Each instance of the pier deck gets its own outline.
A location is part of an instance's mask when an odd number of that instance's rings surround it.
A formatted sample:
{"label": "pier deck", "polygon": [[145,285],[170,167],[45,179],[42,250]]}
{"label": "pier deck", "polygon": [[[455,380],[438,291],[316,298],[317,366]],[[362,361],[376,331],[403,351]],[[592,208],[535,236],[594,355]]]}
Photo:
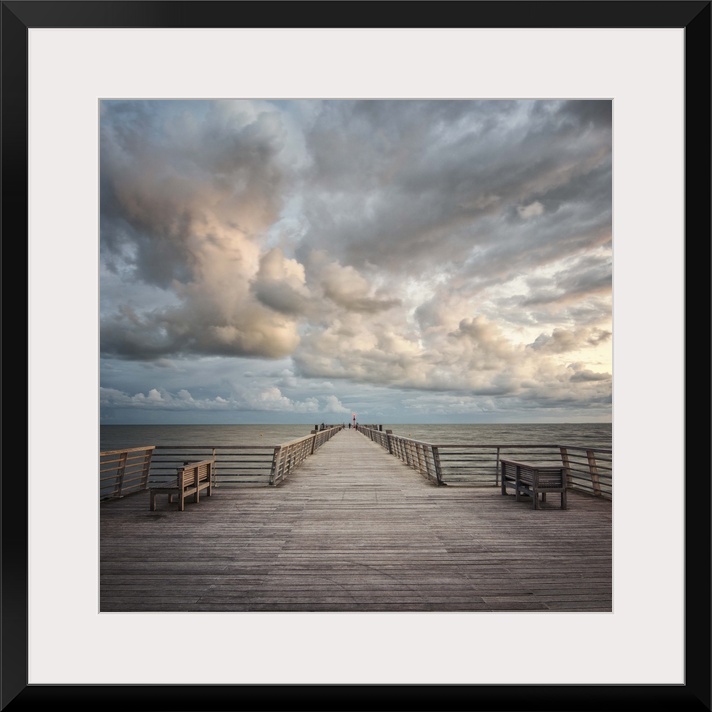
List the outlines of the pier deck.
{"label": "pier deck", "polygon": [[436,487],[372,441],[351,430],[344,430],[323,446],[277,487],[216,487],[212,497],[187,505],[183,513],[163,502],[156,511],[150,511],[147,491],[100,504],[100,611],[136,611],[307,611],[316,612],[341,611],[612,611],[612,501],[570,492],[566,511],[559,509],[556,496],[542,511],[500,493],[499,487]]}

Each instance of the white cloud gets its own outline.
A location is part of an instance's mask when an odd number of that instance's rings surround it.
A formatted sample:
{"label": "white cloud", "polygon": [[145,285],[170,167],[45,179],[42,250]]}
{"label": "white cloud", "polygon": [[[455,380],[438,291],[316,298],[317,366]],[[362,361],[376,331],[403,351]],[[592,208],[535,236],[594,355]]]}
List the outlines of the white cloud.
{"label": "white cloud", "polygon": [[517,210],[519,214],[522,219],[528,219],[542,215],[544,212],[544,207],[539,201],[535,201],[530,204],[525,206],[518,206]]}

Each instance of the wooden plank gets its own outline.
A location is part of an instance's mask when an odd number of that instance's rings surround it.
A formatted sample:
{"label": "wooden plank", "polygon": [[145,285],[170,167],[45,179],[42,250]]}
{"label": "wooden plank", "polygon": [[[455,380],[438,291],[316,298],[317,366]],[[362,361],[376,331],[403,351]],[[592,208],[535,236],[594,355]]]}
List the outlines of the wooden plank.
{"label": "wooden plank", "polygon": [[[275,487],[219,487],[197,506],[150,511],[147,492],[100,504],[100,609],[104,611],[612,611],[612,512],[610,500],[570,492],[566,511],[548,504],[546,513],[533,511],[530,504],[500,494],[500,487],[437,487],[372,440],[353,430],[343,430],[319,449]],[[184,551],[198,552],[191,559]]]}

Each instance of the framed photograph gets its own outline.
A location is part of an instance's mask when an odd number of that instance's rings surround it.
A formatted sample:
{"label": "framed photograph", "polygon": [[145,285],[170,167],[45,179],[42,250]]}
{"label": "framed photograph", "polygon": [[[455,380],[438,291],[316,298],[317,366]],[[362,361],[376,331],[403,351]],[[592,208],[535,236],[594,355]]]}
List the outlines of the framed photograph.
{"label": "framed photograph", "polygon": [[[2,485],[2,709],[32,709],[66,702],[79,710],[114,703],[138,709],[522,709],[710,709],[710,477],[694,454],[709,435],[710,309],[710,5],[709,1],[324,3],[13,0],[2,2],[2,119],[3,231],[8,245],[21,236],[21,300],[15,299],[15,251],[6,250],[6,323],[16,323],[16,301],[22,303],[21,373],[27,376],[26,462],[17,470],[7,457]],[[318,297],[357,316],[382,314],[382,336],[403,369],[411,343],[398,325],[415,319],[442,355],[450,348],[481,349],[467,362],[487,367],[482,344],[498,342],[481,321],[456,318],[475,252],[460,249],[475,233],[460,230],[462,216],[476,214],[488,260],[520,260],[522,270],[552,246],[537,237],[536,224],[546,213],[564,230],[600,236],[601,252],[587,254],[587,271],[567,271],[574,261],[542,259],[547,268],[491,296],[491,313],[552,298],[544,279],[558,265],[557,283],[568,295],[596,293],[596,274],[612,307],[612,362],[598,374],[572,359],[567,368],[591,395],[582,418],[605,422],[611,412],[615,494],[612,500],[613,602],[602,610],[510,610],[350,611],[145,609],[134,590],[128,609],[99,593],[112,574],[100,566],[96,477],[101,425],[161,400],[196,409],[228,403],[224,392],[136,387],[134,375],[150,368],[170,384],[170,339],[190,358],[216,355],[228,342],[243,355],[278,356],[298,339],[290,321],[297,310],[314,313]],[[338,389],[331,394],[268,387],[274,372],[252,368],[239,374],[246,387],[233,390],[234,402],[248,412],[318,407],[357,430],[356,408]],[[244,234],[264,232],[263,252],[239,255],[255,262],[239,283],[194,278],[201,268],[221,269],[216,219]],[[341,320],[340,344],[327,329],[309,336],[303,369],[324,378],[367,342],[353,321]],[[170,219],[173,244],[191,210],[186,181],[201,191],[200,170],[213,176],[202,195],[213,207],[201,215],[201,251],[186,238],[181,254],[144,240],[149,223]],[[431,279],[429,296],[409,311],[390,288],[394,274],[415,293],[436,242],[460,269],[445,290]],[[435,393],[434,378],[453,383],[444,358],[425,373],[427,388],[405,378],[384,419],[403,406],[452,408],[452,390]],[[362,167],[389,151],[390,168],[403,178],[388,194],[346,197]],[[312,199],[310,215],[298,209],[305,194],[282,192],[280,213],[270,203],[289,165],[331,190],[328,201]],[[508,129],[487,134],[487,148],[467,154],[464,141],[443,142],[433,151],[437,121],[464,134],[489,122]],[[552,361],[534,360],[523,381],[548,385],[547,403],[571,403]],[[254,313],[216,327],[217,291],[242,288]],[[240,135],[250,166],[228,166],[232,126],[268,104],[271,112]],[[575,303],[589,327],[575,336],[590,348],[611,340],[594,315],[596,300]],[[348,214],[338,227],[362,262],[327,260],[336,209]],[[530,352],[563,353],[573,336],[553,327],[549,338],[528,335]],[[194,324],[191,348],[168,318],[187,289],[197,298],[178,315]],[[312,254],[284,252],[284,233],[297,234],[309,223],[315,238]],[[144,269],[132,300],[112,302],[128,269]],[[385,216],[378,231],[359,235],[357,205]],[[575,200],[583,172],[604,187],[582,206]],[[323,111],[316,133],[316,107],[354,106],[348,137],[338,111]],[[509,192],[516,196],[495,227],[488,211]],[[462,422],[472,422],[475,400],[458,400]],[[526,173],[515,155],[538,142]],[[518,247],[503,248],[505,226],[518,231]],[[528,324],[514,310],[507,322],[524,334]],[[304,279],[305,265],[323,276],[317,288]],[[428,251],[413,226],[431,225]],[[496,403],[497,391],[482,380],[478,390]],[[283,164],[271,164],[270,148],[279,143]],[[376,271],[378,262],[398,261],[398,271]],[[129,517],[119,526],[141,530],[141,521]],[[231,212],[230,195],[251,208]],[[284,371],[280,381],[296,388],[295,374]],[[150,182],[170,161],[171,175]],[[556,189],[538,190],[543,174]],[[590,131],[566,133],[584,120]],[[100,233],[112,249],[100,256]],[[430,199],[408,200],[410,189]]]}

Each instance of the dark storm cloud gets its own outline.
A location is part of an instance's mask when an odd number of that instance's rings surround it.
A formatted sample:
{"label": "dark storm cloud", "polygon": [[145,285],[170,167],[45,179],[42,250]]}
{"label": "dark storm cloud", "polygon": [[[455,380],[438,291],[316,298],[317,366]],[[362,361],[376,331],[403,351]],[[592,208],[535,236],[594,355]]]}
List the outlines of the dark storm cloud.
{"label": "dark storm cloud", "polygon": [[556,304],[559,308],[564,304],[584,298],[603,294],[610,295],[612,288],[612,264],[610,258],[600,258],[591,257],[571,263],[567,269],[557,273],[547,280],[543,278],[535,278],[527,280],[530,291],[528,296],[520,301],[521,307],[529,307],[550,304]]}
{"label": "dark storm cloud", "polygon": [[265,306],[273,310],[289,316],[298,316],[306,313],[308,305],[307,299],[288,284],[280,280],[270,280],[266,279],[253,282],[251,288],[256,298]]}
{"label": "dark storm cloud", "polygon": [[542,334],[532,343],[527,347],[536,351],[561,354],[578,350],[587,346],[595,346],[606,343],[612,337],[609,331],[599,329],[581,328],[570,330],[556,327],[550,334]]}
{"label": "dark storm cloud", "polygon": [[571,378],[571,382],[591,382],[610,381],[610,375],[608,374],[597,373],[586,370],[584,371],[580,371],[574,374]]}
{"label": "dark storm cloud", "polygon": [[[397,272],[423,271],[437,251],[439,265],[467,262],[474,249],[486,250],[488,272],[519,268],[534,257],[532,250],[523,249],[523,239],[539,245],[541,261],[585,247],[610,232],[611,161],[610,150],[610,107],[590,112],[578,102],[485,102],[369,101],[363,102],[328,102],[316,120],[307,138],[313,160],[310,179],[313,190],[306,191],[305,206],[310,247],[327,246],[346,263],[359,267],[371,262]],[[521,211],[538,202],[544,211],[535,224],[525,226]]]}

